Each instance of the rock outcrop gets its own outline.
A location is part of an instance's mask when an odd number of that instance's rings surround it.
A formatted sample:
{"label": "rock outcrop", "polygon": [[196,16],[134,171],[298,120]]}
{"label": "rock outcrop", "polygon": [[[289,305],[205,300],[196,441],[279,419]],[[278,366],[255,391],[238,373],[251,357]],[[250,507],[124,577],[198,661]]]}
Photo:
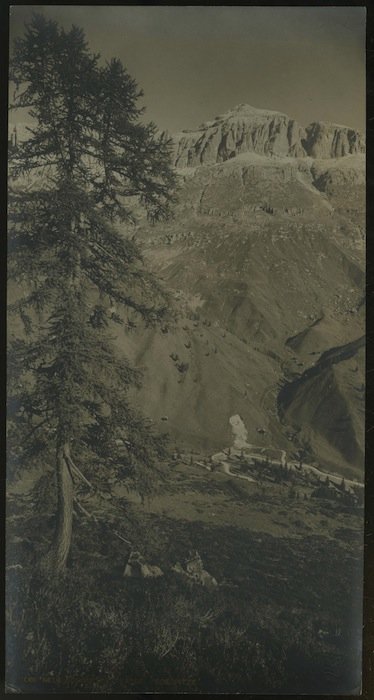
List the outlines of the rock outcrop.
{"label": "rock outcrop", "polygon": [[315,122],[306,127],[306,137],[303,141],[304,148],[307,154],[314,158],[338,158],[353,154],[365,152],[365,139],[360,133],[348,127],[322,122]]}
{"label": "rock outcrop", "polygon": [[241,104],[229,112],[218,116],[212,121],[206,122],[194,131],[186,131],[174,136],[175,148],[175,164],[178,168],[189,166],[207,165],[222,162],[245,152],[253,152],[263,155],[304,156],[305,152],[301,142],[306,135],[304,130],[286,115],[279,112],[257,109],[245,104]]}
{"label": "rock outcrop", "polygon": [[194,582],[208,588],[215,588],[218,584],[215,578],[204,569],[203,563],[199,554],[196,550],[185,562],[185,570],[178,561],[173,568],[174,571],[187,577]]}
{"label": "rock outcrop", "polygon": [[132,551],[130,555],[124,572],[124,577],[140,578],[144,578],[157,577],[163,576],[162,570],[157,566],[148,564],[140,553],[136,551]]}
{"label": "rock outcrop", "polygon": [[365,152],[365,139],[359,132],[344,126],[319,122],[315,122],[305,128],[281,112],[257,109],[249,105],[241,104],[235,108],[204,123],[197,130],[187,130],[174,135],[174,160],[176,168],[194,167],[224,162],[243,153],[254,153],[267,156],[330,158],[342,157],[346,155]]}

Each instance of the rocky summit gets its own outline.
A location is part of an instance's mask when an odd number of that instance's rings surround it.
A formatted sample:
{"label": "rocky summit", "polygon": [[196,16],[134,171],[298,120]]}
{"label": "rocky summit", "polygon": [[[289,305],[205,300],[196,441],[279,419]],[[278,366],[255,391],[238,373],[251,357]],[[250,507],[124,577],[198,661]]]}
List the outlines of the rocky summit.
{"label": "rocky summit", "polygon": [[241,105],[194,130],[174,135],[174,156],[180,184],[178,202],[173,220],[152,226],[140,218],[135,234],[142,242],[151,265],[174,296],[179,319],[176,325],[165,325],[162,330],[139,330],[119,343],[143,371],[144,383],[137,400],[156,425],[168,432],[175,443],[186,448],[221,449],[232,441],[230,417],[239,413],[248,431],[248,441],[295,454],[302,444],[308,451],[308,461],[350,477],[361,477],[363,465],[364,355],[364,302],[365,168],[364,137],[352,129],[318,122],[305,129],[284,114]]}
{"label": "rocky summit", "polygon": [[219,163],[244,153],[256,153],[260,155],[290,156],[296,158],[310,156],[314,158],[335,158],[357,153],[363,153],[365,149],[365,138],[358,132],[345,126],[316,122],[304,128],[293,119],[280,112],[258,109],[245,104],[240,104],[235,108],[203,124],[196,130],[183,131],[174,135],[175,153],[175,164],[178,168]]}

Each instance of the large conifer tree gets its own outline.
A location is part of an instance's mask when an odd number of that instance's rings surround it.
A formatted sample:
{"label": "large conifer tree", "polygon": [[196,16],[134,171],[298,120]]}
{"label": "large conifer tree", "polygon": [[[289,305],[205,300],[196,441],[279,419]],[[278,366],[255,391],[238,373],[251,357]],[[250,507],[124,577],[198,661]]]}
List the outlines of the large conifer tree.
{"label": "large conifer tree", "polygon": [[28,138],[10,154],[8,277],[17,290],[9,311],[22,319],[24,331],[10,332],[8,387],[9,401],[9,468],[29,467],[33,464],[55,464],[57,495],[56,534],[43,563],[56,573],[64,570],[71,543],[75,477],[88,476],[90,480],[105,478],[105,468],[117,472],[121,478],[131,481],[142,493],[147,491],[154,466],[162,452],[162,442],[128,403],[128,388],[140,381],[137,372],[115,352],[109,326],[112,321],[127,324],[124,313],[108,314],[110,303],[142,318],[146,324],[155,322],[167,312],[167,301],[156,281],[144,266],[141,252],[126,231],[134,219],[129,201],[142,204],[151,220],[169,216],[175,182],[170,163],[170,143],[156,136],[155,125],[141,123],[137,101],[141,93],[118,59],[102,66],[98,57],[90,52],[82,31],[74,26],[68,31],[36,14],[21,39],[16,40],[10,66],[10,78],[16,87],[11,107],[27,107],[34,123]]}

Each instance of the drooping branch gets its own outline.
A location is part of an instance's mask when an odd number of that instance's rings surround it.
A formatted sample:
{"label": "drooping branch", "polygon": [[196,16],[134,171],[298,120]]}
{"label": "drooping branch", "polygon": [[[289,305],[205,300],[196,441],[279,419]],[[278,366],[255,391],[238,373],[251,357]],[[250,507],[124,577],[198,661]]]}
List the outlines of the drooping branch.
{"label": "drooping branch", "polygon": [[77,474],[78,477],[92,489],[95,490],[95,488],[92,484],[84,475],[81,471],[75,464],[69,454],[66,454],[66,458],[70,467],[71,467],[72,471]]}

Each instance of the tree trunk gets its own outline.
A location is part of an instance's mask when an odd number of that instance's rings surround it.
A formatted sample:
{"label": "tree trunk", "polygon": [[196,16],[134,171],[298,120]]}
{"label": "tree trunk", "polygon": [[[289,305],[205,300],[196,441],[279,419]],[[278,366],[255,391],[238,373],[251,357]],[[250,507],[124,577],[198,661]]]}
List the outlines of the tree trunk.
{"label": "tree trunk", "polygon": [[[41,569],[53,575],[62,573],[65,569],[68,556],[70,550],[72,535],[74,488],[70,466],[70,445],[68,436],[62,432],[59,437],[57,444],[56,459],[57,489],[57,508],[55,532],[51,546],[41,563]],[[67,284],[73,296],[79,286],[80,274],[80,253],[73,241],[77,236],[79,225],[75,216],[71,216],[70,227],[72,239],[69,250],[71,257],[71,269]],[[68,176],[71,178],[71,171]]]}
{"label": "tree trunk", "polygon": [[53,540],[50,548],[42,563],[43,568],[47,568],[53,575],[64,571],[71,544],[72,534],[73,510],[74,488],[71,473],[68,462],[69,456],[69,445],[67,443],[58,448],[56,456],[57,484],[57,517],[55,530]]}

